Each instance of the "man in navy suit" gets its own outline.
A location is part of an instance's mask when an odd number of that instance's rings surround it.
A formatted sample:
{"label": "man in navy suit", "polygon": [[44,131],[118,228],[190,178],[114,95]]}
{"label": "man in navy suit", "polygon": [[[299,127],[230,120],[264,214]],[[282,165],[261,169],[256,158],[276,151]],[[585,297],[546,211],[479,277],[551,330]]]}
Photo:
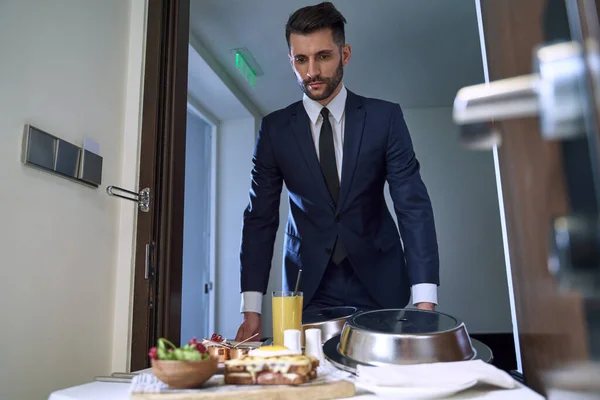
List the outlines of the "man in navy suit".
{"label": "man in navy suit", "polygon": [[[304,294],[304,310],[338,306],[354,306],[363,310],[406,307],[411,296],[418,309],[434,310],[439,282],[439,258],[433,211],[427,191],[419,172],[419,166],[400,105],[386,101],[362,97],[347,90],[342,82],[343,72],[351,57],[351,47],[345,43],[344,17],[330,2],[301,8],[289,17],[286,30],[290,61],[304,95],[302,100],[268,115],[262,120],[254,153],[249,205],[244,213],[240,261],[243,320],[235,340],[242,340],[260,332],[262,296],[266,294],[279,218],[281,190],[284,181],[289,193],[289,214],[285,235],[284,268],[284,290],[294,290],[298,271],[302,269],[300,289]],[[387,180],[393,202],[400,234],[385,202],[384,185]]]}

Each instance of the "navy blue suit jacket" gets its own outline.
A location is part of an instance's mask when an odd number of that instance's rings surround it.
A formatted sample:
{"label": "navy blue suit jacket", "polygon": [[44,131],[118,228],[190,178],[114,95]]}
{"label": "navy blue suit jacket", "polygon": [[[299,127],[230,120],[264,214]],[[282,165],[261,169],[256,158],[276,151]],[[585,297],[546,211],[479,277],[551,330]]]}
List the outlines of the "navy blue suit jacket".
{"label": "navy blue suit jacket", "polygon": [[[420,176],[420,169],[402,111],[398,104],[360,96],[348,91],[345,110],[345,125],[342,173],[338,203],[334,204],[321,171],[310,129],[310,121],[301,101],[270,114],[262,120],[255,147],[249,203],[243,215],[241,254],[241,291],[257,291],[266,294],[279,218],[279,207],[283,181],[289,192],[289,212],[284,241],[284,290],[293,290],[299,268],[303,269],[300,289],[304,294],[305,307],[316,291],[327,265],[334,242],[338,235],[358,276],[381,307],[405,307],[409,301],[411,285],[422,283],[439,284],[439,259],[433,212],[427,190]],[[402,239],[384,200],[384,183],[388,181]]]}

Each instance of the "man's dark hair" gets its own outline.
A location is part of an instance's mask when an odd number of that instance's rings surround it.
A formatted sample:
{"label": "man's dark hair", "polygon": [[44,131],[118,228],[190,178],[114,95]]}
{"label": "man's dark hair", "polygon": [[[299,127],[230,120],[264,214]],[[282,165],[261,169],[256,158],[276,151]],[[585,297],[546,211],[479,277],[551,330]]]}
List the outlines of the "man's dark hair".
{"label": "man's dark hair", "polygon": [[331,28],[334,42],[340,47],[345,44],[345,32],[344,25],[347,21],[331,2],[323,2],[317,5],[304,7],[294,12],[290,17],[286,25],[286,38],[289,49],[290,45],[290,37],[291,33],[305,35],[322,29]]}

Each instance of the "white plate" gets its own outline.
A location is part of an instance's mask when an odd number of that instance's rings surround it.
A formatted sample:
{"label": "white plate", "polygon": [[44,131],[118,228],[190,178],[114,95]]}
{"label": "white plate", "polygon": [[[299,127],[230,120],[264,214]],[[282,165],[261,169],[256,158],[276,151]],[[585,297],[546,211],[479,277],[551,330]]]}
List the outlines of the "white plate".
{"label": "white plate", "polygon": [[[242,347],[253,347],[257,348],[262,346],[263,344],[262,342],[258,341],[251,341],[247,342],[243,342]],[[237,341],[229,340],[225,340],[221,343],[225,343],[231,346],[235,346],[237,344],[241,342]],[[202,343],[206,346],[210,346],[211,345],[210,341],[203,341]]]}
{"label": "white plate", "polygon": [[380,398],[392,400],[415,400],[438,399],[445,398],[451,396],[475,386],[478,382],[474,380],[475,381],[465,382],[457,384],[443,386],[421,387],[385,387],[372,385],[356,381],[355,386],[375,394]]}
{"label": "white plate", "polygon": [[[262,342],[258,341],[251,341],[247,342],[244,342],[242,346],[245,347],[258,347],[262,346]],[[235,346],[235,345],[240,342],[236,341],[231,341],[227,340],[226,342],[231,345]]]}

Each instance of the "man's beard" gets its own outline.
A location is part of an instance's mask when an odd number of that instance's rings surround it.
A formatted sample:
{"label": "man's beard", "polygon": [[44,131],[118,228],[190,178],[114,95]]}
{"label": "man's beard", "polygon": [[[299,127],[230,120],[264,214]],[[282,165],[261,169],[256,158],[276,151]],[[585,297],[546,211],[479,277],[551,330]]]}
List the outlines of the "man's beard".
{"label": "man's beard", "polygon": [[[298,83],[302,91],[311,99],[315,101],[318,101],[326,99],[332,95],[342,80],[343,76],[343,64],[341,60],[333,76],[329,78],[318,76],[303,81],[298,79]],[[309,87],[310,83],[314,82],[323,82],[325,86],[324,91],[319,95],[314,95],[311,91]]]}

